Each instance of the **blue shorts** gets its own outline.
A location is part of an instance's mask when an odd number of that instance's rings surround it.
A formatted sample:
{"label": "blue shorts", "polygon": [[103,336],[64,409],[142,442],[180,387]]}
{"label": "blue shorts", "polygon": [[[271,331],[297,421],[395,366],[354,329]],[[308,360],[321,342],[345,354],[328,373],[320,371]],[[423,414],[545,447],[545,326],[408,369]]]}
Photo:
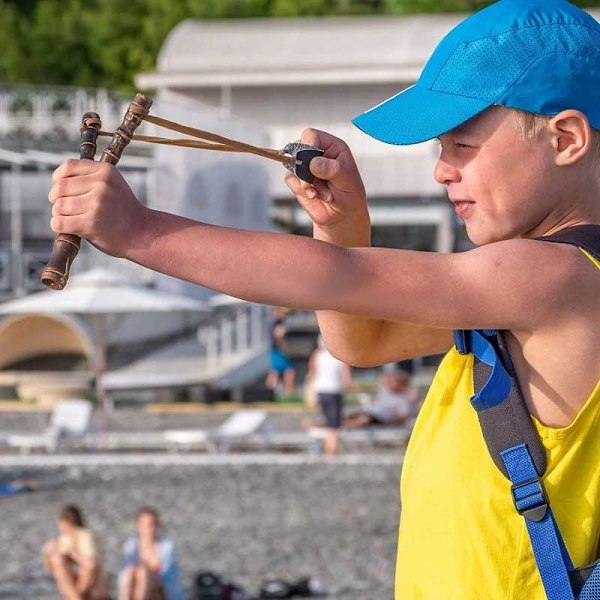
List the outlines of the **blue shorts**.
{"label": "blue shorts", "polygon": [[272,349],[270,355],[271,365],[271,369],[281,374],[288,370],[293,368],[293,364],[291,360],[285,355],[277,349]]}

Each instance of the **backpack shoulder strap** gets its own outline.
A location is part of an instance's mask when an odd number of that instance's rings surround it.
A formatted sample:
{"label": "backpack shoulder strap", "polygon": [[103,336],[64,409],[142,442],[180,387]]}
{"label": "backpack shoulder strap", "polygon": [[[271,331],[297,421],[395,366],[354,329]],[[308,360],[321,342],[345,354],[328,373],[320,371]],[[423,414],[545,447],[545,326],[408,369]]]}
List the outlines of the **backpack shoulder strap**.
{"label": "backpack shoulder strap", "polygon": [[572,227],[551,235],[535,238],[540,241],[544,241],[569,244],[577,246],[585,250],[595,258],[600,261],[600,225],[587,224]]}
{"label": "backpack shoulder strap", "polygon": [[573,565],[553,515],[541,478],[546,470],[546,453],[522,396],[516,375],[502,333],[494,330],[471,330],[455,332],[456,349],[463,354],[473,354],[474,394],[470,401],[477,413],[485,442],[496,465],[511,483],[512,501],[517,512],[524,517],[538,568],[548,600],[574,600],[575,596],[569,574],[573,571]]}
{"label": "backpack shoulder strap", "polygon": [[[526,443],[538,473],[541,477],[546,471],[546,454],[524,401],[521,389],[505,338],[505,332],[492,330],[475,331],[455,332],[455,338],[459,351],[464,350],[474,354],[474,395],[471,402],[477,413],[487,447],[497,467],[508,477],[508,473],[501,453],[519,443]],[[552,235],[536,238],[541,241],[570,244],[582,248],[600,261],[600,225],[580,225],[563,230]],[[504,387],[507,392],[502,401],[490,401],[491,381],[499,381],[501,376],[506,380]],[[493,360],[488,359],[494,354]],[[466,343],[469,347],[463,348]]]}
{"label": "backpack shoulder strap", "polygon": [[510,478],[502,453],[506,450],[520,444],[526,444],[532,457],[538,476],[545,474],[547,463],[546,453],[525,403],[517,377],[506,343],[504,332],[492,330],[455,331],[455,340],[458,351],[464,354],[473,353],[473,380],[474,394],[470,402],[476,411],[486,445],[495,464],[505,477]]}
{"label": "backpack shoulder strap", "polygon": [[[477,413],[484,439],[494,463],[511,482],[512,499],[516,509],[525,519],[539,571],[548,600],[600,600],[600,560],[588,567],[574,569],[551,509],[541,481],[547,465],[546,453],[525,403],[515,369],[506,343],[505,332],[490,330],[455,331],[455,341],[458,352],[474,356],[473,376],[474,394],[470,401]],[[600,261],[600,225],[580,225],[537,240],[576,245]]]}

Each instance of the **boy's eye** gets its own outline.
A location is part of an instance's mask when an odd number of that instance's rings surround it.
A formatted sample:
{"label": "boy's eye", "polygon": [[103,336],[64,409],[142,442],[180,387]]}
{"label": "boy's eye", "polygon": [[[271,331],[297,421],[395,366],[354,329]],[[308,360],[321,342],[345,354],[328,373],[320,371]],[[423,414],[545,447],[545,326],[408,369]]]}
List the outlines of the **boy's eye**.
{"label": "boy's eye", "polygon": [[[471,145],[459,142],[455,140],[451,140],[450,142],[453,147],[461,149],[465,149],[474,148]],[[433,141],[439,145],[443,145],[443,141],[438,137],[433,139]]]}

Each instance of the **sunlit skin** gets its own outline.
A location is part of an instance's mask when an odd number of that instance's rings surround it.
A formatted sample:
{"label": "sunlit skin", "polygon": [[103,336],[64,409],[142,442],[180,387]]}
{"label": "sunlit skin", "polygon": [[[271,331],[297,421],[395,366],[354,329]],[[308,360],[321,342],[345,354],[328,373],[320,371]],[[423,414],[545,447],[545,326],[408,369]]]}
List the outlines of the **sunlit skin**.
{"label": "sunlit skin", "polygon": [[150,539],[155,540],[158,532],[158,524],[154,515],[147,513],[143,513],[138,516],[136,523],[137,531],[141,538]]}
{"label": "sunlit skin", "polygon": [[143,564],[144,564],[153,571],[158,571],[160,568],[160,558],[158,554],[157,541],[159,529],[159,525],[155,516],[149,513],[141,513],[138,517],[136,523],[137,532],[139,537],[139,546],[140,558]]}
{"label": "sunlit skin", "polygon": [[121,573],[119,579],[119,600],[150,600],[157,597],[163,597],[162,587],[159,575],[161,565],[158,544],[158,537],[160,525],[155,514],[148,512],[140,512],[136,520],[136,530],[138,537],[138,546],[139,564],[126,567]]}
{"label": "sunlit skin", "polygon": [[[493,107],[454,130],[439,137],[441,151],[434,173],[435,179],[446,187],[449,199],[455,204],[459,216],[465,223],[469,238],[477,245],[519,237],[531,238],[548,234],[554,230],[581,222],[581,216],[573,208],[580,207],[583,201],[595,203],[597,190],[582,190],[579,182],[586,180],[580,176],[579,171],[590,168],[585,164],[571,166],[571,173],[557,167],[555,154],[549,151],[554,142],[551,132],[545,131],[530,140],[523,139],[515,122],[515,113],[500,107]],[[595,196],[587,201],[582,195]]]}
{"label": "sunlit skin", "polygon": [[[45,565],[54,577],[62,598],[69,600],[79,600],[94,592],[94,587],[100,595],[104,592],[105,582],[99,575],[98,566],[95,560],[79,553],[74,550],[76,542],[73,540],[74,547],[66,554],[61,549],[57,538],[49,541],[44,545],[43,550]],[[65,519],[58,519],[58,528],[61,535],[73,539],[81,528]]]}
{"label": "sunlit skin", "polygon": [[74,531],[76,531],[77,527],[71,523],[63,519],[59,519],[58,522],[58,528],[60,532],[61,533],[67,535],[72,535]]}
{"label": "sunlit skin", "polygon": [[[530,412],[548,425],[563,426],[571,422],[600,378],[597,356],[600,338],[597,304],[600,286],[596,268],[578,249],[560,244],[545,244],[529,239],[581,223],[600,223],[600,170],[592,166],[590,125],[584,115],[571,109],[552,117],[534,140],[521,140],[512,112],[494,107],[452,132],[441,136],[441,155],[435,173],[464,218],[470,238],[480,247],[464,253],[444,254],[369,247],[369,220],[364,188],[350,150],[344,142],[322,131],[306,130],[301,139],[325,149],[325,157],[310,164],[319,181],[308,187],[289,174],[285,181],[312,218],[315,238],[216,227],[142,206],[114,166],[90,161],[67,161],[55,171],[49,199],[53,204],[52,229],[82,236],[107,253],[120,256],[160,272],[254,302],[318,311],[320,328],[329,352],[347,364],[365,367],[443,352],[452,346],[452,329],[503,329],[512,332],[509,340]],[[577,364],[580,376],[572,378],[573,364]]]}

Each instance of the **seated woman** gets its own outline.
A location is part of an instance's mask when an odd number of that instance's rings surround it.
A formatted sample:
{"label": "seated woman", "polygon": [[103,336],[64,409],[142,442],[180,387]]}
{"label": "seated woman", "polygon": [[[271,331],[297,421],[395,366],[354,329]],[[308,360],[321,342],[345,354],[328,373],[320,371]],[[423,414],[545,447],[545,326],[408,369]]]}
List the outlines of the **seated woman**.
{"label": "seated woman", "polygon": [[84,520],[80,509],[74,505],[67,505],[61,509],[58,520],[59,536],[47,542],[43,548],[44,561],[47,569],[51,572],[56,582],[59,592],[64,600],[110,600],[110,596],[105,575],[103,571],[100,554],[94,537],[90,530],[85,527]]}
{"label": "seated woman", "polygon": [[411,375],[404,371],[388,371],[383,374],[380,381],[380,387],[376,397],[371,405],[344,418],[342,422],[342,427],[349,428],[358,428],[373,425],[400,425],[409,419],[415,416],[417,411],[418,395],[411,385]]}
{"label": "seated woman", "polygon": [[160,533],[160,521],[158,513],[154,508],[144,507],[137,512],[136,525],[137,534],[131,536],[125,541],[123,549],[123,566],[119,576],[119,600],[184,600],[177,557],[174,543]]}

